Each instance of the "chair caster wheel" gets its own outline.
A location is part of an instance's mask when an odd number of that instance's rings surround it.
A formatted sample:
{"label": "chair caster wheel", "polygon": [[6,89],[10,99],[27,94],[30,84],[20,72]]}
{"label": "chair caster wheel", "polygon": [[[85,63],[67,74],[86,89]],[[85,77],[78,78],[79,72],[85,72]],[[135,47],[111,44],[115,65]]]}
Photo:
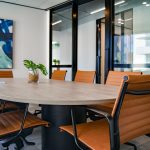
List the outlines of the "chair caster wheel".
{"label": "chair caster wheel", "polygon": [[9,150],[9,147],[5,147],[2,149],[6,150]]}

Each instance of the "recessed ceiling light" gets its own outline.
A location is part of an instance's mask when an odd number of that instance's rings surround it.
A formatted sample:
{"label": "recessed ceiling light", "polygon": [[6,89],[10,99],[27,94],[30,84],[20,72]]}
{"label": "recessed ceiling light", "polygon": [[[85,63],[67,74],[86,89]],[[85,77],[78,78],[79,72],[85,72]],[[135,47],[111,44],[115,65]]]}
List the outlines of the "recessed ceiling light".
{"label": "recessed ceiling light", "polygon": [[125,3],[125,1],[124,0],[122,1],[117,2],[116,1],[115,6]]}
{"label": "recessed ceiling light", "polygon": [[59,43],[60,42],[54,41],[52,41],[53,46],[54,45]]}
{"label": "recessed ceiling light", "polygon": [[144,5],[145,5],[148,3],[146,2],[141,3]]}
{"label": "recessed ceiling light", "polygon": [[147,7],[150,6],[150,4],[146,4]]}
{"label": "recessed ceiling light", "polygon": [[60,21],[57,21],[53,23],[52,22],[52,26],[53,26],[62,22],[62,20],[58,20]]}
{"label": "recessed ceiling light", "polygon": [[132,18],[128,18],[128,19],[123,20],[125,21],[129,21],[134,19]]}
{"label": "recessed ceiling light", "polygon": [[[105,10],[105,7],[102,7],[102,8],[95,10],[89,13],[91,14],[91,15],[99,12]],[[125,0],[121,1],[117,2],[116,1],[115,6],[119,5],[126,2],[125,1]]]}
{"label": "recessed ceiling light", "polygon": [[94,14],[99,12],[105,10],[105,7],[103,7],[103,8],[92,11],[90,14]]}

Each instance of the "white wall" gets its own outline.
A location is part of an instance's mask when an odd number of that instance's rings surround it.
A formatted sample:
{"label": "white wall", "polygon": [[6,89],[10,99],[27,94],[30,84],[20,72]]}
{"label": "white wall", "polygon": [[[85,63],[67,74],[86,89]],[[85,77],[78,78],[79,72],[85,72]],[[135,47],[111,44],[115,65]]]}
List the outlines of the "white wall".
{"label": "white wall", "polygon": [[[78,26],[78,69],[81,70],[95,70],[96,66],[96,21],[90,21],[92,22],[87,22]],[[53,51],[53,58],[58,59],[60,60],[61,64],[72,64],[72,34],[71,29],[67,29],[69,30],[57,31],[53,31],[53,41],[59,42],[60,43],[60,47],[57,49]],[[63,68],[68,70],[66,78],[66,80],[71,80],[71,70],[66,68]]]}
{"label": "white wall", "polygon": [[59,43],[60,45],[60,47],[55,50],[54,48],[53,52],[53,59],[59,59],[61,64],[66,64],[64,65],[72,64],[72,34],[71,29],[67,29],[69,30],[57,31],[53,31],[53,41],[55,41]]}
{"label": "white wall", "polygon": [[[57,42],[61,45],[57,48],[53,49],[53,59],[57,59],[60,60],[60,64],[63,65],[71,65],[72,63],[72,34],[71,29],[67,29],[69,30],[57,31],[53,31],[53,41]],[[70,68],[61,68],[61,70],[67,70],[67,72],[65,80],[67,81],[71,81],[72,79],[72,73]],[[55,67],[54,69],[56,69]]]}
{"label": "white wall", "polygon": [[145,5],[143,5],[133,8],[133,30],[134,34],[139,34],[143,33],[141,34],[146,33],[150,33],[150,21],[149,17],[150,13],[150,7],[146,7]]}
{"label": "white wall", "polygon": [[27,77],[27,71],[24,67],[23,64],[23,60],[26,59],[31,59],[36,62],[45,64],[48,69],[48,33],[48,12],[34,9],[17,6],[8,4],[0,3],[0,18],[8,19],[12,19],[14,21],[13,38],[13,66],[14,77]]}
{"label": "white wall", "polygon": [[[78,28],[78,69],[83,70],[95,70],[96,54],[96,21],[94,20],[95,21],[88,22],[84,24],[79,25]],[[61,64],[70,64],[73,62],[71,61],[72,55],[72,33],[70,29],[69,30],[57,31],[53,31],[53,41],[56,41],[60,43],[60,51],[58,52],[53,52],[54,56],[55,54],[54,58],[56,58],[60,59]]]}
{"label": "white wall", "polygon": [[91,21],[84,24],[79,25],[78,30],[78,69],[83,70],[95,70],[96,62],[96,20],[92,21]]}

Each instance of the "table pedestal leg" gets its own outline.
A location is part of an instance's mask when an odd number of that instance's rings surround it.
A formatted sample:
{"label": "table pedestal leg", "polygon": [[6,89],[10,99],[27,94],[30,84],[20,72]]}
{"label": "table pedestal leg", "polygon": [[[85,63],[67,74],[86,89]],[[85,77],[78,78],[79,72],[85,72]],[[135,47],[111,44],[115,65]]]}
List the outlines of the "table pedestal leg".
{"label": "table pedestal leg", "polygon": [[[43,127],[42,132],[42,150],[77,150],[77,148],[74,142],[73,136],[72,136],[65,132],[60,132],[59,126],[71,124],[71,117],[70,112],[71,106],[54,106],[50,105],[52,106],[42,106],[42,119],[43,119],[50,122],[50,128],[47,128]],[[86,112],[84,108],[82,107],[75,107],[75,111],[76,121],[77,123],[81,123],[86,121]]]}

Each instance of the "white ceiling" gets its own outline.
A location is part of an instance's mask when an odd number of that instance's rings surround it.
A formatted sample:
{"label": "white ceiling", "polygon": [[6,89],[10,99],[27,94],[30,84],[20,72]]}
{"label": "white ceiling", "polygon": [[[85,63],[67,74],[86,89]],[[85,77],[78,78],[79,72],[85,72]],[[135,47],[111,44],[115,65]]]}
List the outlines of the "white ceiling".
{"label": "white ceiling", "polygon": [[43,9],[47,9],[48,8],[64,2],[68,0],[4,0],[2,1],[9,2],[19,4],[28,6],[35,7]]}

